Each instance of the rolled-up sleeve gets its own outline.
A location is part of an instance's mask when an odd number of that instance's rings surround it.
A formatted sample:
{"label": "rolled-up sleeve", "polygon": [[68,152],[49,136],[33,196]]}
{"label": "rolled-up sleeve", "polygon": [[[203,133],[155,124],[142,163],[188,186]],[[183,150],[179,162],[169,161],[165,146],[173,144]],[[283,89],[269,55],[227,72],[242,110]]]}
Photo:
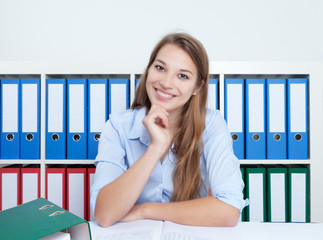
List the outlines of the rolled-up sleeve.
{"label": "rolled-up sleeve", "polygon": [[235,207],[241,211],[248,203],[248,201],[243,199],[243,192],[244,184],[241,173],[239,160],[236,157],[233,152],[231,136],[224,120],[220,113],[212,111],[208,116],[205,132],[203,138],[204,148],[203,152],[209,177],[211,195],[230,205]]}
{"label": "rolled-up sleeve", "polygon": [[91,188],[90,200],[90,204],[92,215],[94,212],[97,196],[102,187],[110,183],[116,179],[124,173],[127,169],[127,165],[125,161],[125,150],[122,143],[119,133],[114,125],[110,119],[105,125],[100,137],[98,150],[98,154],[95,160],[96,170],[94,178],[94,182]]}

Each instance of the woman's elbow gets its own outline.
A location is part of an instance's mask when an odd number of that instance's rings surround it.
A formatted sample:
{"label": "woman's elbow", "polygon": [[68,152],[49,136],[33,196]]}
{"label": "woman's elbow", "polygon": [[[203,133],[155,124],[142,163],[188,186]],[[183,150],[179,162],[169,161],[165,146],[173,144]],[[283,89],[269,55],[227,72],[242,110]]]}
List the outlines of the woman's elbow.
{"label": "woman's elbow", "polygon": [[100,226],[104,228],[108,227],[112,225],[117,221],[112,218],[112,217],[107,214],[103,214],[102,211],[96,210],[95,209],[94,216],[94,217],[96,221]]}
{"label": "woman's elbow", "polygon": [[228,212],[229,213],[225,215],[223,221],[223,227],[235,227],[238,223],[240,215],[240,211],[237,209],[233,207],[233,209],[232,209]]}

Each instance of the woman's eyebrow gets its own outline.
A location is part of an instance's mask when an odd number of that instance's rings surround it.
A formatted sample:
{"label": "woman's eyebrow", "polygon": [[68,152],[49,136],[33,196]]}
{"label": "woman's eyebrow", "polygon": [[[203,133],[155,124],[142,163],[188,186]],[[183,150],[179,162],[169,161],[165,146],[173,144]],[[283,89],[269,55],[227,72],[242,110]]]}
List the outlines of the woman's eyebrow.
{"label": "woman's eyebrow", "polygon": [[163,61],[159,59],[154,60],[161,63],[164,65],[165,65],[167,64]]}
{"label": "woman's eyebrow", "polygon": [[[191,74],[192,76],[193,74],[190,70],[184,69],[180,69],[181,72],[186,72]],[[157,62],[159,62],[164,65],[166,66],[167,64],[163,61],[159,59],[154,60]]]}

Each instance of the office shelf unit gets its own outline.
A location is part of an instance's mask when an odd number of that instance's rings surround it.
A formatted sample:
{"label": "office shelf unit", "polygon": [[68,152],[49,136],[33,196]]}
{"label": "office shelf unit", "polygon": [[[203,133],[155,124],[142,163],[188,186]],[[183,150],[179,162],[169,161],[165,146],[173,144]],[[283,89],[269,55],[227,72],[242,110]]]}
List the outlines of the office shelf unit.
{"label": "office shelf unit", "polygon": [[[228,76],[271,76],[287,75],[294,76],[306,76],[309,80],[309,159],[299,160],[288,159],[274,160],[265,159],[263,160],[240,160],[241,165],[298,165],[300,164],[310,169],[310,218],[312,222],[323,222],[323,193],[322,189],[323,183],[323,178],[321,172],[323,171],[322,144],[321,136],[323,135],[323,69],[322,63],[308,62],[299,62],[295,63],[281,62],[210,62],[210,74],[219,77],[219,107],[223,116],[224,102],[224,79]],[[133,100],[135,92],[135,80],[144,71],[145,65],[141,63],[128,62],[124,63],[102,62],[94,63],[74,62],[65,63],[57,62],[53,63],[21,62],[0,62],[0,79],[5,78],[41,78],[41,158],[36,160],[12,159],[8,160],[4,159],[0,159],[0,167],[16,164],[27,165],[31,164],[38,165],[41,171],[41,196],[45,197],[45,169],[50,166],[55,165],[92,165],[95,160],[47,160],[45,157],[46,91],[46,80],[48,77],[52,78],[57,76],[90,78],[93,77],[104,78],[108,76],[126,76],[130,78],[130,102]]]}

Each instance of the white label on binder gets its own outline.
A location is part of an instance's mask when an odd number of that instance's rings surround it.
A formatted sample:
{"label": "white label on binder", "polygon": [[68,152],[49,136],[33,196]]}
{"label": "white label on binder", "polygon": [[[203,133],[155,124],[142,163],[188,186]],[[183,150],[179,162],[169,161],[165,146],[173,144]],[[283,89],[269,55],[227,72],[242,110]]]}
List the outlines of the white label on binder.
{"label": "white label on binder", "polygon": [[22,132],[37,132],[38,113],[38,99],[37,88],[38,88],[37,84],[23,84],[22,87]]}
{"label": "white label on binder", "polygon": [[3,173],[2,176],[2,210],[4,210],[17,206],[17,202],[18,196],[17,194],[18,190],[17,173]]}
{"label": "white label on binder", "polygon": [[69,190],[68,194],[69,200],[69,211],[74,214],[84,219],[84,174],[73,173],[69,173]]}
{"label": "white label on binder", "polygon": [[2,124],[3,132],[18,132],[18,84],[3,84],[2,87],[3,88],[2,95],[3,93],[2,100]]}
{"label": "white label on binder", "polygon": [[263,84],[249,84],[249,94],[248,98],[249,110],[249,131],[252,132],[264,132],[264,93]]}
{"label": "white label on binder", "polygon": [[302,173],[292,173],[291,179],[292,177],[291,186],[292,190],[291,191],[291,221],[294,222],[305,222],[306,220],[306,175]]}
{"label": "white label on binder", "polygon": [[84,85],[82,84],[70,84],[69,87],[69,132],[72,133],[83,133],[84,131]]}
{"label": "white label on binder", "polygon": [[111,84],[111,103],[110,101],[111,107],[111,113],[115,113],[126,109],[127,108],[126,103],[127,96],[126,95],[126,84]]}
{"label": "white label on binder", "polygon": [[269,87],[269,114],[270,128],[270,132],[285,132],[285,91],[284,84],[270,84]]}
{"label": "white label on binder", "polygon": [[[90,175],[89,173],[89,183],[90,185],[88,190],[89,192],[94,182],[94,179],[95,173],[91,173]],[[92,211],[90,211],[90,221],[95,221]]]}
{"label": "white label on binder", "polygon": [[216,91],[216,85],[214,84],[209,84],[208,87],[207,105],[207,107],[213,110],[216,110],[216,98],[217,100]]}
{"label": "white label on binder", "polygon": [[290,125],[291,132],[306,132],[306,88],[305,84],[291,84],[290,87],[290,121],[291,127]]}
{"label": "white label on binder", "polygon": [[230,132],[242,132],[242,116],[243,118],[242,107],[243,102],[242,95],[242,84],[228,84],[227,87],[227,122]]}
{"label": "white label on binder", "polygon": [[38,198],[38,174],[36,173],[23,173],[22,176],[22,185],[23,189],[22,194],[22,203],[25,203],[34,200]]}
{"label": "white label on binder", "polygon": [[250,217],[250,221],[263,221],[263,213],[263,200],[264,195],[263,182],[263,174],[261,173],[253,173],[249,174],[249,199],[250,203],[249,205]]}
{"label": "white label on binder", "polygon": [[106,119],[106,85],[104,84],[91,84],[90,87],[90,110],[89,108],[90,114],[90,132],[101,132]]}
{"label": "white label on binder", "polygon": [[63,105],[64,101],[63,96],[63,84],[48,84],[48,132],[63,132]]}
{"label": "white label on binder", "polygon": [[282,173],[272,173],[270,176],[271,186],[270,190],[271,196],[271,221],[274,222],[285,222],[286,218],[285,213],[285,208],[286,204],[285,199],[285,175]]}
{"label": "white label on binder", "polygon": [[63,207],[63,174],[61,173],[49,173],[48,176],[48,181],[47,185],[48,191],[48,200],[61,207]]}

